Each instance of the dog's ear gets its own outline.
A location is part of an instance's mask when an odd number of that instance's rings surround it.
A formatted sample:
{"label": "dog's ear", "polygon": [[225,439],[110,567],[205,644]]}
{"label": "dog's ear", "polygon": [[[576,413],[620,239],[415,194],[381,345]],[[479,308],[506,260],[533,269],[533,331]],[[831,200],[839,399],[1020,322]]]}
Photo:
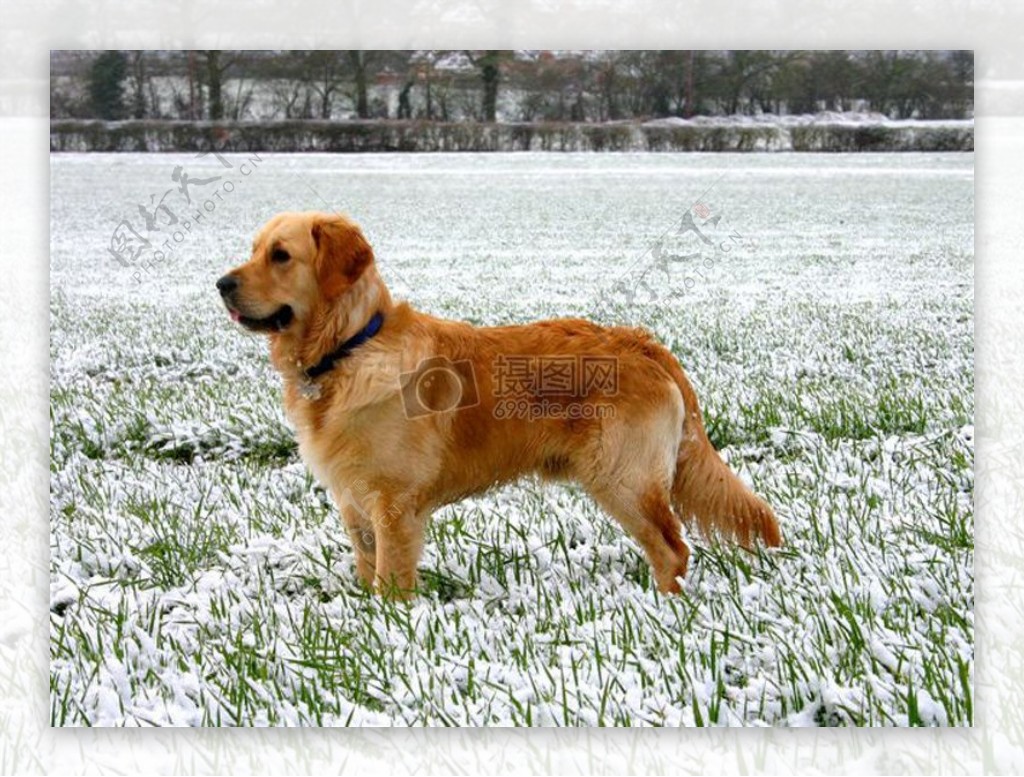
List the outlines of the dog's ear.
{"label": "dog's ear", "polygon": [[320,289],[327,300],[334,300],[354,284],[373,261],[373,251],[358,227],[340,216],[323,216],[313,221],[312,234],[317,250],[316,267]]}

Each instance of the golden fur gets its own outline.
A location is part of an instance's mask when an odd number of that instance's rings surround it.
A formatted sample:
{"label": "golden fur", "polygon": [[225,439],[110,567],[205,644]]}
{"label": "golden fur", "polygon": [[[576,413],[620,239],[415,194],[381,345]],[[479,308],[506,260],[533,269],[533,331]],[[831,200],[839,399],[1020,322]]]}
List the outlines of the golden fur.
{"label": "golden fur", "polygon": [[[375,266],[372,250],[358,227],[343,216],[320,213],[282,213],[263,226],[254,240],[252,258],[217,283],[234,319],[269,334],[272,362],[283,378],[285,410],[296,429],[302,458],[335,499],[351,536],[359,577],[385,593],[403,597],[413,591],[428,517],[438,507],[528,474],[576,480],[629,531],[647,554],[659,590],[678,593],[690,553],[680,534],[681,520],[708,535],[720,534],[748,547],[758,538],[771,547],[782,543],[774,513],[729,470],[707,439],[694,392],[675,357],[642,329],[600,326],[581,319],[562,319],[521,326],[481,327],[435,318],[393,301]],[[615,391],[585,388],[571,396],[544,397],[521,385],[514,396],[519,414],[507,417],[498,365],[506,358],[612,358],[617,366]],[[312,382],[303,373],[362,329],[377,310],[384,315],[381,331]]]}

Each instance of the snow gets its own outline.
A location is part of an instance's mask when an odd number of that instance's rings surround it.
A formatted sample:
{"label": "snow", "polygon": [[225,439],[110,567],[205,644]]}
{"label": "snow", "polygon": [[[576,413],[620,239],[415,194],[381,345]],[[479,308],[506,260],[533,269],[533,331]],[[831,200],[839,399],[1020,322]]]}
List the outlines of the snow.
{"label": "snow", "polygon": [[[51,449],[51,715],[56,725],[565,725],[906,725],[911,695],[922,723],[943,726],[969,723],[962,673],[973,683],[973,154],[771,155],[270,155],[164,262],[133,274],[107,253],[113,227],[166,187],[175,164],[207,169],[190,155],[57,155],[52,158]],[[337,512],[297,459],[263,340],[238,332],[223,314],[212,283],[247,251],[255,227],[277,210],[314,208],[346,210],[364,226],[392,291],[433,314],[491,324],[574,314],[647,326],[676,352],[690,375],[723,456],[778,510],[786,545],[779,552],[751,554],[690,538],[695,553],[682,597],[656,595],[637,546],[577,488],[526,482],[439,511],[420,567],[429,592],[408,607],[387,604],[361,591]],[[651,269],[650,245],[699,200],[719,222],[698,219],[717,244],[734,231],[743,236],[733,250],[703,252],[701,264]],[[613,283],[644,271],[670,294],[645,304],[607,303]],[[698,249],[674,235],[664,247],[672,256]]]}
{"label": "snow", "polygon": [[767,113],[720,116],[695,116],[689,119],[670,117],[655,119],[644,122],[642,126],[653,127],[719,126],[723,127],[760,125],[771,126],[828,126],[833,125],[856,126],[880,125],[898,127],[974,127],[974,119],[959,119],[926,120],[916,119],[894,120],[880,112],[862,111],[821,111],[814,114],[793,114],[779,115]]}

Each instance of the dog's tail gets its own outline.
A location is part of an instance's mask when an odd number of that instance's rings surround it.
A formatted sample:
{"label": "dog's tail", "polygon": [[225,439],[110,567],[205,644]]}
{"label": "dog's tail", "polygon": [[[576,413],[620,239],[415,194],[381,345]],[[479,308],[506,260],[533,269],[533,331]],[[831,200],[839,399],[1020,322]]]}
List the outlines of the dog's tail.
{"label": "dog's tail", "polygon": [[749,549],[758,538],[770,548],[782,545],[780,529],[772,509],[749,489],[729,468],[715,450],[705,432],[695,392],[675,358],[666,350],[659,349],[659,361],[669,371],[682,394],[686,412],[671,493],[673,505],[680,518],[690,526],[694,525],[709,539],[719,536],[733,541]]}
{"label": "dog's tail", "polygon": [[693,431],[688,419],[684,432],[686,436],[680,446],[672,492],[673,505],[682,520],[690,525],[694,523],[706,537],[722,536],[750,549],[757,538],[770,548],[782,545],[781,533],[772,509],[749,489],[725,464],[706,437],[702,428]]}

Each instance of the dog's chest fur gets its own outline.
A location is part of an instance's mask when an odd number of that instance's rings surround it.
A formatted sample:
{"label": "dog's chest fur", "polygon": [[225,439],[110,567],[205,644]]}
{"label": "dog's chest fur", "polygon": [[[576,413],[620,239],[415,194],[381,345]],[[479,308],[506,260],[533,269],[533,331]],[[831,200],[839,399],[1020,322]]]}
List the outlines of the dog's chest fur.
{"label": "dog's chest fur", "polygon": [[401,409],[401,398],[396,379],[393,386],[385,382],[352,380],[350,371],[341,371],[324,379],[320,399],[308,399],[302,396],[297,385],[285,384],[285,410],[295,428],[301,456],[316,478],[324,487],[340,492],[350,489],[358,492],[393,491],[396,487],[405,492],[414,484],[427,482],[435,478],[440,452],[430,448],[435,435],[424,434],[424,425],[408,423]]}

